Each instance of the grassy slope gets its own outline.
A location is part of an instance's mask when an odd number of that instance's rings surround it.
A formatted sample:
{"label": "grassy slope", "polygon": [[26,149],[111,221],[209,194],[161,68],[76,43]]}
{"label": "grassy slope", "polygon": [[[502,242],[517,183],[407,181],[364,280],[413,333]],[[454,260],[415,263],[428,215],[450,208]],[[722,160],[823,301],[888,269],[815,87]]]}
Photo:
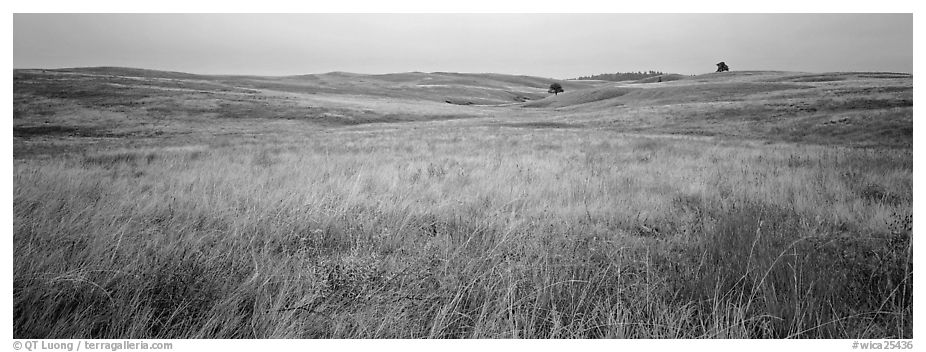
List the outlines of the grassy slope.
{"label": "grassy slope", "polygon": [[[418,80],[397,74],[348,92],[259,89],[253,81],[311,88],[314,78],[208,77],[144,72],[147,76],[98,68],[92,73],[14,71],[14,336],[18,338],[83,337],[655,337],[828,337],[859,338],[912,337],[912,152],[906,131],[898,136],[872,134],[864,123],[892,123],[913,130],[908,110],[909,78],[876,74],[734,73],[617,88],[571,89],[550,101],[566,102],[559,107],[465,106],[420,98],[420,91],[394,88]],[[542,85],[527,78],[484,75],[487,95],[501,84]],[[425,78],[478,88],[471,75],[413,74]],[[807,123],[799,132],[777,132],[760,127],[776,113],[775,123]],[[317,87],[344,85],[360,75],[326,73]],[[841,135],[818,129],[848,116]]]}
{"label": "grassy slope", "polygon": [[426,73],[416,72],[372,75],[335,72],[329,73],[279,77],[198,75],[172,72],[124,68],[99,67],[58,70],[48,70],[44,72],[60,72],[77,73],[107,77],[129,77],[165,81],[205,81],[255,89],[268,89],[285,92],[319,94],[349,94],[375,96],[394,98],[409,98],[443,102],[450,100],[461,103],[484,104],[501,104],[542,98],[551,83],[558,82],[568,89],[578,89],[590,87],[593,83],[585,82],[565,81],[539,77],[492,74],[472,74],[439,72],[435,73]]}
{"label": "grassy slope", "polygon": [[733,72],[698,76],[671,82],[640,84],[616,84],[579,90],[527,103],[524,107],[556,108],[567,123],[628,131],[736,137],[765,140],[874,147],[883,146],[908,148],[912,146],[912,80],[909,75],[868,73],[803,74],[783,72]]}

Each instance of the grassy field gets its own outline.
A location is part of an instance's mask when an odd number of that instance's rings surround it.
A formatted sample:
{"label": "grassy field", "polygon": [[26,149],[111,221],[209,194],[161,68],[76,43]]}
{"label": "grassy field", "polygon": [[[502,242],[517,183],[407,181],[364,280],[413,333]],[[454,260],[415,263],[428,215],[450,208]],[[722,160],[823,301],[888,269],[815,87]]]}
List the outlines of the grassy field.
{"label": "grassy field", "polygon": [[[568,92],[544,99],[542,79],[499,75],[413,74],[370,76],[337,73],[307,77],[223,77],[112,69],[14,71],[14,338],[912,338],[912,79],[906,75],[866,73],[822,74],[759,72],[712,74],[659,83],[563,82]],[[411,87],[436,80],[443,90]]]}

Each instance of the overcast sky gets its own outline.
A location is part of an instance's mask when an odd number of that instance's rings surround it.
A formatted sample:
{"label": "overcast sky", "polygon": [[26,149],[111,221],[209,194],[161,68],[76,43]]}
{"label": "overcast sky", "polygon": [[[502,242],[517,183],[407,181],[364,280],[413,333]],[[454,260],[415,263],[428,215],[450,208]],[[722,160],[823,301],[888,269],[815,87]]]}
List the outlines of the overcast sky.
{"label": "overcast sky", "polygon": [[652,70],[688,74],[712,72],[717,62],[724,61],[734,70],[777,70],[818,72],[841,71],[888,71],[913,73],[913,14],[495,14],[14,14],[14,68],[51,68],[97,66],[119,66],[211,74],[287,75],[339,71],[374,73],[420,71],[489,72],[563,78],[600,73]]}

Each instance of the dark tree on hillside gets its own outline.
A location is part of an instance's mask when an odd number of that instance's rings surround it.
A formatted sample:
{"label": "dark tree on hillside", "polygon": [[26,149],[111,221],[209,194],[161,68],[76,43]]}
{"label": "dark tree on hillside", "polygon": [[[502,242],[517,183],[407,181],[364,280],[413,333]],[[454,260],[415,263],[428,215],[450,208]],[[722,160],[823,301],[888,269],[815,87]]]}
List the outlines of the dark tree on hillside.
{"label": "dark tree on hillside", "polygon": [[717,71],[715,72],[724,72],[729,71],[729,67],[723,62],[721,62],[715,65],[717,65]]}
{"label": "dark tree on hillside", "polygon": [[560,84],[558,83],[555,83],[551,84],[549,89],[548,91],[549,93],[553,93],[556,95],[561,92],[564,92],[564,90]]}

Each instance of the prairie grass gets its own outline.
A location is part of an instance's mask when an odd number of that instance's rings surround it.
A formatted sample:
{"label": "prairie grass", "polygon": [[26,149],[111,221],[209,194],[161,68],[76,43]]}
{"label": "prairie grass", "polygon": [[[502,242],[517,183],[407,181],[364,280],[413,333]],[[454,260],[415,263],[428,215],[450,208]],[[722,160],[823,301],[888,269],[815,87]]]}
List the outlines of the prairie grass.
{"label": "prairie grass", "polygon": [[413,128],[346,128],[294,138],[263,137],[240,144],[103,148],[45,159],[17,159],[14,163],[14,338],[881,338],[912,338],[912,151],[908,149],[865,149],[696,138],[627,135],[603,130],[461,126],[450,128],[446,125],[420,124]]}

